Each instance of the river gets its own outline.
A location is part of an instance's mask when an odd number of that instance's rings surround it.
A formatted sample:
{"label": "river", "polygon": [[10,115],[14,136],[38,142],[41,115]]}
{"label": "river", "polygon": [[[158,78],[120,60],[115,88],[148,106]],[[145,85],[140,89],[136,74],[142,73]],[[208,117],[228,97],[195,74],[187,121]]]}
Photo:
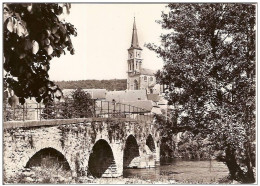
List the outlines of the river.
{"label": "river", "polygon": [[160,179],[173,180],[179,183],[216,183],[222,178],[226,177],[228,174],[228,170],[227,166],[223,163],[215,160],[209,161],[196,161],[176,160],[177,159],[165,162],[161,162],[161,165],[155,168],[145,169],[125,169],[123,173],[123,178],[138,178],[146,180],[151,180],[151,181]]}

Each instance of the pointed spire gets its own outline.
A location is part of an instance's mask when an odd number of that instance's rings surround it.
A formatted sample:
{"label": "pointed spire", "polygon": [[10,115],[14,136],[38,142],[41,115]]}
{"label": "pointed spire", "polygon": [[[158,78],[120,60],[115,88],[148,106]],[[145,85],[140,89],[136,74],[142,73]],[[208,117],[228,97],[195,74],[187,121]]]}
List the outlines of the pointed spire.
{"label": "pointed spire", "polygon": [[142,49],[139,47],[137,32],[135,20],[135,16],[134,18],[134,22],[133,27],[132,38],[131,47],[130,48]]}

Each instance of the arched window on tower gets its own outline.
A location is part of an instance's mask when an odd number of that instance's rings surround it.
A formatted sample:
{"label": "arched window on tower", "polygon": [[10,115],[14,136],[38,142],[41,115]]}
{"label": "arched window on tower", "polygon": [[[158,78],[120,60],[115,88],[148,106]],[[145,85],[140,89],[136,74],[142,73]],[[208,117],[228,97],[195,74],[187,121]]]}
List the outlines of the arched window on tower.
{"label": "arched window on tower", "polygon": [[147,76],[144,76],[144,80],[146,81],[147,80]]}
{"label": "arched window on tower", "polygon": [[136,80],[134,80],[134,90],[138,90],[139,86],[138,85],[138,81]]}

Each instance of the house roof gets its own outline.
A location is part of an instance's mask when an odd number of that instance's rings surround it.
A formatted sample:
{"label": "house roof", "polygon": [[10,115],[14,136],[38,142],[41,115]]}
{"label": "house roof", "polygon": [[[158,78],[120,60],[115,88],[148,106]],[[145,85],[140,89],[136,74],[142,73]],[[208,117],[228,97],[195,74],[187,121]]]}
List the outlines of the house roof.
{"label": "house roof", "polygon": [[116,102],[121,102],[123,99],[125,92],[126,91],[108,91],[106,95],[106,101],[112,101],[114,100]]}
{"label": "house roof", "polygon": [[168,103],[168,102],[164,97],[160,97],[160,99],[158,103],[158,105],[167,105]]}
{"label": "house roof", "polygon": [[[92,99],[105,99],[106,97],[107,90],[105,89],[83,89],[84,92],[89,93]],[[66,97],[72,98],[72,96],[73,92],[77,89],[63,89],[62,92],[63,92],[63,96]]]}
{"label": "house roof", "polygon": [[102,113],[125,112],[135,113],[140,112],[146,113],[151,112],[152,108],[153,108],[154,104],[152,101],[148,100],[142,100],[140,101],[132,101],[120,103],[115,102],[115,103],[108,101],[97,101],[96,104],[96,110],[98,113]]}
{"label": "house roof", "polygon": [[134,101],[143,100],[147,100],[146,90],[127,90],[125,91],[111,91],[107,92],[106,96],[106,100],[109,101],[121,102],[121,103],[127,101]]}
{"label": "house roof", "polygon": [[[138,112],[142,112],[142,110],[136,109],[139,108],[146,110],[144,111],[149,111],[149,113],[152,109],[154,105],[154,103],[150,100],[140,100],[136,101],[124,101],[123,104],[124,104],[136,107],[136,108],[134,108],[130,107],[130,111],[132,111],[133,108],[136,112],[140,111]],[[129,107],[126,107],[126,110],[129,110]]]}
{"label": "house roof", "polygon": [[106,97],[107,90],[105,89],[83,89],[84,92],[85,90],[85,92],[90,94],[92,99],[105,99]]}
{"label": "house roof", "polygon": [[147,97],[147,99],[152,101],[157,102],[161,99],[160,98],[159,94],[148,94]]}
{"label": "house roof", "polygon": [[162,114],[161,109],[162,108],[157,107],[153,107],[151,111],[153,113],[160,115]]}

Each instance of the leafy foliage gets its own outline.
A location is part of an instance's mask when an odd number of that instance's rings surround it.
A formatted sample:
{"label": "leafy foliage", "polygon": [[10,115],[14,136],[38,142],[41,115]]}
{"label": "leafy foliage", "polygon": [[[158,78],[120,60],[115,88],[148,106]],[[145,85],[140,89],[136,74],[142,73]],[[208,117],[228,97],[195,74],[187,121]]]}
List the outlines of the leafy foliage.
{"label": "leafy foliage", "polygon": [[57,110],[58,105],[56,104],[55,103],[53,100],[48,100],[45,104],[43,110],[41,114],[41,117],[45,119],[53,119],[57,118],[57,112],[58,108]]}
{"label": "leafy foliage", "polygon": [[251,4],[235,4],[168,4],[169,13],[162,13],[162,20],[158,21],[162,26],[163,29],[169,30],[169,32],[161,35],[163,45],[157,46],[153,44],[148,44],[147,47],[157,53],[165,62],[163,70],[158,72],[157,75],[158,82],[167,86],[166,94],[165,96],[174,107],[173,116],[177,128],[180,126],[189,130],[210,135],[210,139],[214,145],[215,150],[222,150],[226,152],[223,160],[227,165],[229,169],[231,178],[244,183],[254,182],[253,167],[255,164],[255,152],[254,148],[255,134],[255,38],[256,34],[255,19],[255,5]]}
{"label": "leafy foliage", "polygon": [[183,125],[177,124],[177,116],[173,115],[174,114],[168,111],[167,121],[165,117],[158,115],[155,122],[160,123],[159,129],[162,136],[160,149],[161,153],[161,158],[165,159],[172,158],[195,159],[211,159],[214,155],[212,150],[212,142],[209,141],[209,137],[206,132],[201,132],[199,128],[194,128],[188,125]]}
{"label": "leafy foliage", "polygon": [[59,119],[80,118],[84,118],[93,117],[95,114],[95,100],[92,100],[90,95],[86,93],[81,89],[77,89],[73,92],[72,97],[72,99],[66,98],[65,98],[64,102],[55,102],[51,100],[49,101],[45,104],[45,108],[43,110],[42,117],[45,119],[55,119],[59,118]]}
{"label": "leafy foliage", "polygon": [[21,104],[24,104],[26,98],[35,97],[39,103],[42,99],[46,102],[54,97],[59,88],[55,86],[53,82],[49,80],[48,71],[50,67],[50,62],[53,57],[59,57],[63,54],[65,54],[65,49],[74,55],[74,51],[71,39],[71,35],[77,36],[76,30],[72,24],[65,22],[62,18],[62,16],[65,12],[69,14],[70,4],[44,3],[40,3],[28,4],[24,3],[20,4],[16,3],[6,3],[4,6],[4,24],[3,29],[4,37],[4,62],[3,66],[5,71],[4,83],[7,87],[11,88],[18,97]]}
{"label": "leafy foliage", "polygon": [[94,115],[93,111],[94,113],[93,107],[95,103],[95,100],[92,100],[90,94],[86,93],[81,89],[77,89],[73,94],[72,96],[73,98],[73,107],[77,113],[81,118],[84,117],[91,117]]}

